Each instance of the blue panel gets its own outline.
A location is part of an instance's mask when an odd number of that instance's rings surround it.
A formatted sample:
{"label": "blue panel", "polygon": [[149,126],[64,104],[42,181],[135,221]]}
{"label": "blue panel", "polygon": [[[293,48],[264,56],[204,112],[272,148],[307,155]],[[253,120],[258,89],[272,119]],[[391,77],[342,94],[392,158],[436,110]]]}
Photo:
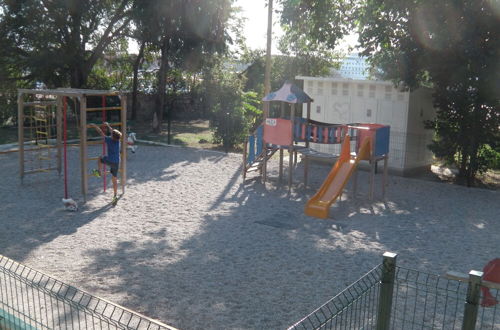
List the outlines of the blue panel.
{"label": "blue panel", "polygon": [[375,156],[381,156],[389,153],[389,149],[390,127],[391,126],[385,126],[376,130],[375,152]]}
{"label": "blue panel", "polygon": [[257,150],[256,155],[260,155],[262,151],[263,147],[263,135],[264,127],[265,126],[261,125],[257,128]]}
{"label": "blue panel", "polygon": [[249,136],[249,142],[248,140],[249,146],[247,159],[247,163],[249,164],[252,164],[255,159],[255,137],[252,135]]}
{"label": "blue panel", "polygon": [[306,131],[306,135],[305,140],[307,141],[311,141],[311,135],[312,127],[311,125],[307,125]]}
{"label": "blue panel", "polygon": [[324,143],[323,140],[323,127],[319,126],[317,126],[317,137],[318,143]]}
{"label": "blue panel", "polygon": [[294,141],[301,141],[300,135],[301,137],[301,123],[299,122],[295,122],[294,125]]}

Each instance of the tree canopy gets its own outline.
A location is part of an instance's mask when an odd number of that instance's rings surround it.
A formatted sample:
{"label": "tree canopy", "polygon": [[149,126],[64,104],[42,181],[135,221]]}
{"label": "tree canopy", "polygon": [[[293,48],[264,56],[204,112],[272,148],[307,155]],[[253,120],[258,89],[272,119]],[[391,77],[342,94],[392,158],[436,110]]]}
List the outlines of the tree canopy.
{"label": "tree canopy", "polygon": [[367,56],[373,65],[381,69],[384,78],[392,80],[401,87],[412,88],[427,86],[434,88],[434,102],[438,112],[436,120],[428,125],[436,129],[436,137],[431,147],[437,156],[458,165],[461,176],[467,177],[469,185],[477,172],[484,169],[487,161],[483,156],[485,147],[498,148],[500,119],[498,94],[500,42],[500,12],[498,4],[490,0],[362,0],[355,2],[333,1],[282,0],[283,8],[282,24],[292,24],[286,32],[289,38],[297,34],[297,40],[308,40],[309,44],[333,48],[344,34],[351,29],[359,34],[359,41],[362,54]]}
{"label": "tree canopy", "polygon": [[[135,6],[136,22],[141,35],[146,41],[158,49],[160,53],[160,67],[158,73],[156,112],[157,120],[161,123],[166,103],[165,98],[168,71],[172,68],[200,68],[204,62],[211,54],[224,51],[229,38],[227,31],[227,24],[231,11],[231,0],[187,0],[183,1],[169,0],[156,0],[152,1],[146,0],[137,0]],[[159,130],[159,125],[155,128]]]}
{"label": "tree canopy", "polygon": [[0,8],[3,13],[0,23],[0,33],[4,55],[10,55],[17,69],[26,74],[20,78],[36,80],[44,83],[50,87],[70,86],[77,88],[85,87],[90,73],[93,67],[101,57],[105,49],[112,43],[122,38],[129,26],[132,0],[111,0],[107,1],[93,0],[86,1],[72,0],[26,0],[22,1],[4,0],[0,2]]}

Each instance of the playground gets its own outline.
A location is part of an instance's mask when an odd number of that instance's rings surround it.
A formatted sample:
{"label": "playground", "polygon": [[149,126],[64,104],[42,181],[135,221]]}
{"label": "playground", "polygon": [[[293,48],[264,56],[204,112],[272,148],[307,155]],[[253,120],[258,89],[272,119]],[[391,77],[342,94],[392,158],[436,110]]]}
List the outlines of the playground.
{"label": "playground", "polygon": [[[250,173],[242,180],[241,155],[178,147],[141,146],[136,154],[129,154],[127,162],[127,189],[116,207],[110,206],[111,190],[103,194],[102,179],[88,178],[87,203],[79,205],[79,212],[66,212],[60,200],[65,184],[55,171],[25,177],[22,184],[18,177],[19,159],[16,153],[0,154],[2,188],[0,192],[2,227],[0,234],[0,250],[2,254],[87,291],[180,329],[273,329],[286,328],[330,298],[379,263],[384,251],[398,252],[398,265],[438,274],[451,270],[467,273],[471,269],[481,270],[489,260],[498,257],[500,224],[498,220],[499,192],[393,176],[388,176],[385,201],[376,194],[373,201],[368,200],[370,172],[359,171],[356,197],[352,197],[352,182],[347,183],[346,193],[331,206],[329,219],[318,219],[304,215],[304,206],[325,180],[333,166],[310,162],[308,172],[308,188],[303,187],[303,162],[299,161],[294,169],[293,185],[288,189],[286,167],[282,183],[278,182],[280,163],[274,157],[267,162],[267,181],[264,186],[256,173]],[[80,202],[79,148],[68,147],[68,193]],[[383,174],[375,175],[375,188],[379,189]]]}

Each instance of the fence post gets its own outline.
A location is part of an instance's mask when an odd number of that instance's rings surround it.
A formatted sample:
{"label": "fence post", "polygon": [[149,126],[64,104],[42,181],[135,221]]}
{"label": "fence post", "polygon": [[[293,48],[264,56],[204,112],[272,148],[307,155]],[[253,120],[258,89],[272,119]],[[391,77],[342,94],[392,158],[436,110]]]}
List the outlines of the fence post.
{"label": "fence post", "polygon": [[397,254],[389,252],[385,252],[383,256],[382,272],[381,277],[381,286],[379,296],[379,302],[377,316],[377,321],[376,330],[388,330],[390,326],[391,311],[392,305],[392,298],[393,294],[394,284],[396,265],[396,260]]}
{"label": "fence post", "polygon": [[478,310],[480,295],[480,289],[483,273],[483,272],[471,270],[469,273],[469,279],[467,291],[467,295],[464,310],[464,317],[462,327],[463,330],[474,330],[476,325]]}

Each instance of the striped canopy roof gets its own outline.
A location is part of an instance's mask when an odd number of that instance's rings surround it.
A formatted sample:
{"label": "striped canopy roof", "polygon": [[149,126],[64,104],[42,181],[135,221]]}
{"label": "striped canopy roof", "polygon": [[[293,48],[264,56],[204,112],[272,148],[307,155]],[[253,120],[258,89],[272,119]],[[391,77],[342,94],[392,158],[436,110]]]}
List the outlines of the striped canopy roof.
{"label": "striped canopy roof", "polygon": [[289,103],[308,103],[314,100],[305,93],[305,92],[295,85],[287,81],[278,91],[272,92],[265,96],[262,100],[267,102],[274,101],[281,101]]}

